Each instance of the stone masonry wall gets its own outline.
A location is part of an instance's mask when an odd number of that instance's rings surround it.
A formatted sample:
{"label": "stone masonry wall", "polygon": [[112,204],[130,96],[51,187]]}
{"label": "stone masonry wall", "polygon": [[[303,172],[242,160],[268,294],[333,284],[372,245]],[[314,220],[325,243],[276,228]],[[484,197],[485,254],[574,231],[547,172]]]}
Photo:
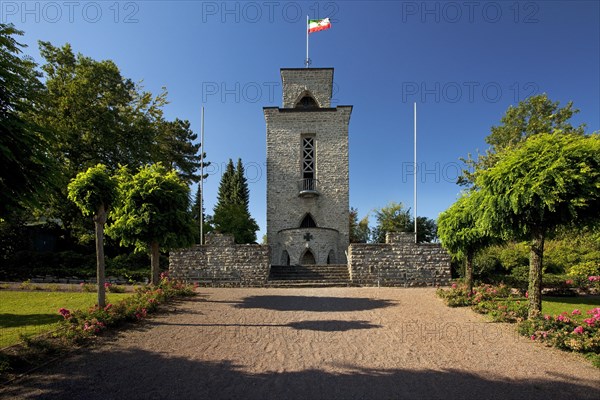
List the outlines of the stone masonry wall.
{"label": "stone masonry wall", "polygon": [[386,235],[386,244],[350,244],[348,255],[349,267],[352,283],[364,285],[399,286],[419,286],[448,285],[451,278],[450,265],[451,257],[439,244],[414,244],[414,233],[394,233]]}
{"label": "stone masonry wall", "polygon": [[309,92],[321,108],[326,108],[330,107],[331,101],[333,82],[333,68],[285,68],[281,70],[281,76],[283,87],[283,99],[282,103],[284,108],[293,108],[298,100],[302,97],[305,92]]}
{"label": "stone masonry wall", "polygon": [[268,277],[270,265],[270,255],[269,246],[264,245],[248,244],[236,245],[232,236],[212,234],[206,236],[206,245],[197,245],[190,248],[171,251],[169,258],[169,272],[172,277],[190,282],[201,282],[216,286],[264,286]]}

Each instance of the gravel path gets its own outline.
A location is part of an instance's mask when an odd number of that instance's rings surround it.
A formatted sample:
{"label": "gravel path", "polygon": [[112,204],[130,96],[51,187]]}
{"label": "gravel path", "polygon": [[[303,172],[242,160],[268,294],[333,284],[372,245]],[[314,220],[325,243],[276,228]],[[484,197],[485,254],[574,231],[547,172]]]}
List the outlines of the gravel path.
{"label": "gravel path", "polygon": [[117,399],[390,399],[600,399],[600,371],[579,356],[542,346],[516,334],[512,325],[489,323],[468,309],[448,309],[431,289],[357,288],[328,288],[324,289],[202,289],[198,297],[178,305],[175,312],[153,317],[139,329],[121,332],[116,339],[68,358],[0,391],[0,397],[12,398]]}

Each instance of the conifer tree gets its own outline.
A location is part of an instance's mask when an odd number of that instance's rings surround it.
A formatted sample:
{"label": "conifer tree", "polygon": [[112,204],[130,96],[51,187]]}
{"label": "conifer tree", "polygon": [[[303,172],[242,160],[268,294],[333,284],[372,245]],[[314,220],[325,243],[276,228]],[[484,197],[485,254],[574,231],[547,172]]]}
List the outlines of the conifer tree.
{"label": "conifer tree", "polygon": [[217,203],[214,209],[214,229],[225,234],[233,234],[236,243],[251,243],[256,241],[256,232],[259,228],[255,220],[250,216],[249,209],[249,191],[243,168],[242,160],[238,159],[237,167],[234,168],[233,161],[230,159],[222,176],[219,188]]}
{"label": "conifer tree", "polygon": [[245,176],[245,170],[241,158],[238,158],[238,160],[235,172],[235,176],[234,180],[235,182],[236,196],[242,205],[244,205],[246,211],[249,211],[249,190],[247,180]]}

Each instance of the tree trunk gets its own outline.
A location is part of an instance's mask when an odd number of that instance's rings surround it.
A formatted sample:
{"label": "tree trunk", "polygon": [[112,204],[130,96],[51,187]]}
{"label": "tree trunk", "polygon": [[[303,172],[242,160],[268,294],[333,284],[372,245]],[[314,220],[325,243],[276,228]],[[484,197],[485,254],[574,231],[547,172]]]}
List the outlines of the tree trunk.
{"label": "tree trunk", "polygon": [[103,203],[99,208],[96,215],[94,217],[96,242],[97,274],[97,288],[98,306],[102,308],[106,306],[105,295],[105,267],[104,244],[104,225],[106,222],[107,214]]}
{"label": "tree trunk", "polygon": [[154,285],[158,285],[160,281],[160,268],[159,264],[160,250],[159,244],[157,241],[153,241],[150,246],[151,270],[151,283]]}
{"label": "tree trunk", "polygon": [[542,310],[542,300],[541,296],[542,282],[543,256],[545,234],[545,230],[543,226],[533,228],[531,239],[530,260],[529,282],[528,291],[529,304],[528,313],[528,318],[531,319],[539,315]]}
{"label": "tree trunk", "polygon": [[465,282],[467,287],[468,293],[472,293],[473,291],[473,253],[469,251],[466,256],[465,278]]}

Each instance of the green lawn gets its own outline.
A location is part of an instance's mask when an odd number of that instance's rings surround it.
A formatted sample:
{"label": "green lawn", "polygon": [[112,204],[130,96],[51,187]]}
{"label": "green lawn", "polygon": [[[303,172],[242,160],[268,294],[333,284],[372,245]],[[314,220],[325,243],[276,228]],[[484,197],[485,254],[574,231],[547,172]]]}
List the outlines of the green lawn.
{"label": "green lawn", "polygon": [[586,314],[587,311],[600,306],[600,297],[548,297],[544,296],[542,304],[542,313],[545,315],[556,315],[565,312],[571,313],[574,309],[579,309],[582,313],[582,317],[587,318],[590,316]]}
{"label": "green lawn", "polygon": [[[34,292],[0,291],[0,348],[6,347],[19,342],[21,334],[28,335],[40,334],[54,329],[58,321],[62,319],[58,311],[62,307],[72,310],[88,308],[96,304],[97,297],[96,293],[70,292]],[[107,302],[115,302],[132,294],[108,293]]]}

